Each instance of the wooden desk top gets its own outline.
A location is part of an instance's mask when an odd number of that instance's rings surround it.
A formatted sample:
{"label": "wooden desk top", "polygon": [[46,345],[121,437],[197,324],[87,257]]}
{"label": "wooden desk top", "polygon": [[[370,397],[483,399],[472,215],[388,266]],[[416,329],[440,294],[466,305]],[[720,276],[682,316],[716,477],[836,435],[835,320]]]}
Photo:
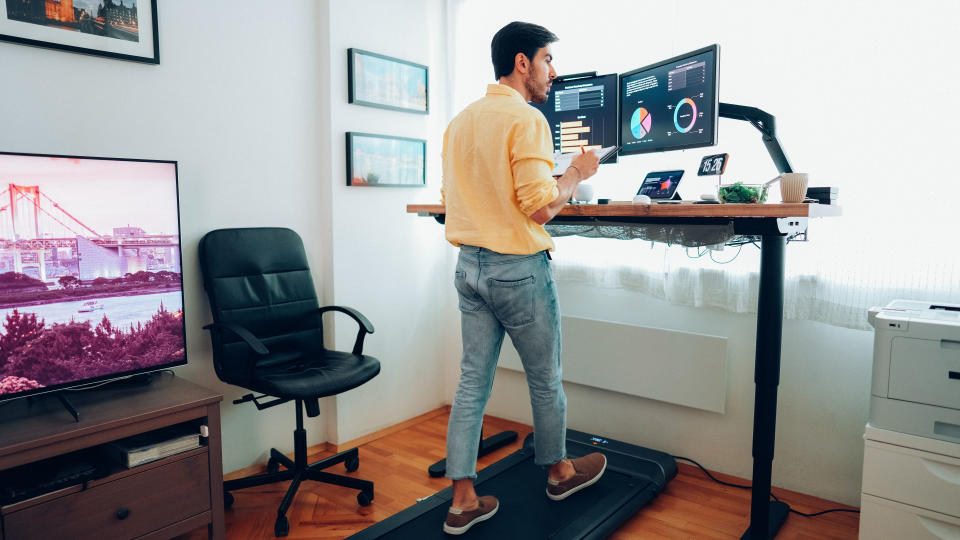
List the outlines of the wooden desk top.
{"label": "wooden desk top", "polygon": [[[842,215],[840,206],[831,205],[799,203],[749,204],[697,204],[685,201],[678,204],[634,204],[630,202],[613,202],[605,205],[591,204],[568,204],[560,212],[558,216],[609,217],[694,218],[702,217],[719,218],[746,218],[833,217]],[[445,214],[445,207],[440,204],[408,204],[407,213],[421,213],[433,215]]]}

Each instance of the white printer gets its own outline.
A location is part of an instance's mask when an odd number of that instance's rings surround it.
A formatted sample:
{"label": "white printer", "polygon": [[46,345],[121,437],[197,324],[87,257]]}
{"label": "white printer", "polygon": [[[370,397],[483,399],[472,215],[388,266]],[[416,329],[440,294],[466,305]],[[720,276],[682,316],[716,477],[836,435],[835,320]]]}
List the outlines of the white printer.
{"label": "white printer", "polygon": [[903,300],[895,300],[882,308],[870,308],[868,318],[875,331],[874,358],[869,423],[874,427],[954,442],[960,442],[960,305]]}

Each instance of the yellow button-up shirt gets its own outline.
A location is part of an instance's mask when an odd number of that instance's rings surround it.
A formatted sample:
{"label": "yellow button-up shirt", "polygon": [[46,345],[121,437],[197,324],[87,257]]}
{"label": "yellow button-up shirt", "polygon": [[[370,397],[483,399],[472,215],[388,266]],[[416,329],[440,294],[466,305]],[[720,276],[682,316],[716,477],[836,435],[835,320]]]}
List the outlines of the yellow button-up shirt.
{"label": "yellow button-up shirt", "polygon": [[503,254],[530,254],[554,247],[554,243],[543,227],[528,217],[555,199],[559,194],[556,180],[552,177],[553,157],[551,130],[543,114],[526,102],[519,92],[506,85],[490,84],[485,97],[469,105],[451,121],[444,136],[442,156],[443,162],[443,181],[442,194],[446,210],[446,239],[455,246],[470,245],[482,247]]}

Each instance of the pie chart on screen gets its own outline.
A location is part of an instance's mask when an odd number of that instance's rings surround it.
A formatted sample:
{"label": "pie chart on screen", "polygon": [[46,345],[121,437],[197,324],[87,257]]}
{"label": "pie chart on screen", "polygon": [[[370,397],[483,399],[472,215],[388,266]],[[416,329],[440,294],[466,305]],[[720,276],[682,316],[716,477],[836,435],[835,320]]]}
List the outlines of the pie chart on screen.
{"label": "pie chart on screen", "polygon": [[648,111],[645,108],[641,107],[634,111],[632,116],[630,125],[632,134],[638,139],[641,139],[650,132],[652,124],[652,118]]}

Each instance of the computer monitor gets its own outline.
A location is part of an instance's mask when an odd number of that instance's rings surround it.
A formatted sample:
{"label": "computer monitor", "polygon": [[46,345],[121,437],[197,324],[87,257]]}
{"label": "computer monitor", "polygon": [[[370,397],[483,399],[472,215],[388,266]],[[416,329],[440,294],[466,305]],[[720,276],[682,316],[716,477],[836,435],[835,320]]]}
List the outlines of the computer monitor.
{"label": "computer monitor", "polygon": [[[554,152],[571,153],[617,145],[618,126],[617,89],[618,78],[616,74],[598,76],[592,74],[580,76],[576,75],[559,77],[554,81],[546,103],[531,103],[543,113],[550,125],[553,136]],[[617,162],[615,155],[603,163]]]}
{"label": "computer monitor", "polygon": [[44,155],[0,152],[0,367],[0,401],[185,364],[186,360],[176,162]]}
{"label": "computer monitor", "polygon": [[715,44],[661,62],[622,74],[619,79],[621,155],[637,154],[709,146],[715,145],[717,140],[718,106],[718,78],[717,71],[719,47]]}

